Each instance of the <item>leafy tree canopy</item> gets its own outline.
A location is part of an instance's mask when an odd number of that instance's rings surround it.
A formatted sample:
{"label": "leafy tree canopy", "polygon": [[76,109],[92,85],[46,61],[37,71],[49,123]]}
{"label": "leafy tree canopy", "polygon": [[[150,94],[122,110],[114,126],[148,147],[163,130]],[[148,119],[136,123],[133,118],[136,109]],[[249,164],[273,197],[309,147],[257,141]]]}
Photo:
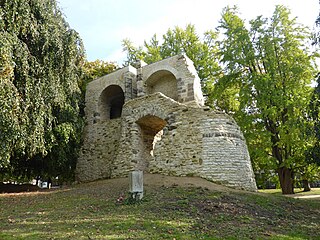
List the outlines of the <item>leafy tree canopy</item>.
{"label": "leafy tree canopy", "polygon": [[80,139],[83,123],[82,118],[79,117],[79,101],[81,97],[78,85],[81,73],[81,69],[84,59],[84,53],[82,43],[77,33],[68,26],[55,0],[1,0],[0,5],[0,133],[0,167],[2,178],[7,176],[32,177],[36,175],[70,176],[75,166],[76,152]]}
{"label": "leafy tree canopy", "polygon": [[219,30],[225,35],[220,44],[221,61],[224,67],[223,71],[224,75],[219,80],[213,88],[213,94],[218,103],[222,101],[221,97],[225,91],[235,92],[232,96],[232,102],[237,102],[232,110],[235,117],[245,133],[253,160],[269,165],[278,172],[280,183],[284,193],[293,193],[293,171],[304,164],[305,154],[309,144],[312,144],[312,138],[307,132],[310,127],[307,118],[307,107],[309,103],[312,91],[310,84],[316,73],[315,67],[313,63],[314,55],[309,50],[311,33],[306,28],[296,23],[295,19],[290,18],[290,11],[282,6],[277,6],[271,18],[258,17],[250,22],[248,29],[243,21],[239,16],[236,8],[226,8],[223,12]]}

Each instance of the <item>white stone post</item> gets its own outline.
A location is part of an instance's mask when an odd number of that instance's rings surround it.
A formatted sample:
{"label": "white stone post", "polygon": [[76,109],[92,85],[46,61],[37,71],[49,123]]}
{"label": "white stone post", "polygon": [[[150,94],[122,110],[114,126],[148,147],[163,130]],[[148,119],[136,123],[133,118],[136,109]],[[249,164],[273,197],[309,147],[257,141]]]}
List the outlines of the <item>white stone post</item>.
{"label": "white stone post", "polygon": [[129,173],[129,192],[132,198],[136,200],[141,200],[143,196],[143,172],[141,171],[133,171]]}

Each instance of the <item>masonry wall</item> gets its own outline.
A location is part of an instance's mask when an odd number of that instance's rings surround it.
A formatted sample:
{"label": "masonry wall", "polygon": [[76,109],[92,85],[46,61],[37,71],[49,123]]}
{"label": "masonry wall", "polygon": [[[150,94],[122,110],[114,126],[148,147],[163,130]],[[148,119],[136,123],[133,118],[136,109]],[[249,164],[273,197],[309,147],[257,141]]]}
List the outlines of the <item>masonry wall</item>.
{"label": "masonry wall", "polygon": [[[145,153],[145,149],[143,145],[143,135],[141,128],[137,122],[141,119],[147,116],[154,116],[168,123],[168,117],[173,110],[181,105],[177,102],[167,97],[160,93],[153,94],[131,100],[124,105],[122,115],[122,132],[121,132],[119,153],[116,158],[112,173],[112,177],[122,177],[128,175],[129,171],[136,170],[149,170],[149,162],[146,162]],[[168,125],[163,128],[163,138],[166,134],[166,128],[170,126]],[[158,128],[155,125],[154,128]]]}
{"label": "masonry wall", "polygon": [[150,172],[179,176],[199,176],[214,182],[228,186],[252,191],[256,191],[256,185],[250,159],[245,140],[239,128],[233,119],[229,116],[225,114],[215,112],[206,108],[202,109],[184,106],[170,115],[169,120],[170,124],[164,129],[164,134],[161,140],[155,147],[155,157],[151,160],[150,167]]}
{"label": "masonry wall", "polygon": [[177,81],[175,77],[172,74],[168,73],[162,73],[165,75],[161,76],[153,82],[152,81],[148,81],[147,86],[147,94],[150,94],[158,92],[164,93],[167,96],[177,101],[178,100],[177,87]]}
{"label": "masonry wall", "polygon": [[246,142],[240,129],[234,120],[229,116],[223,113],[217,113],[212,111],[206,111],[202,116],[199,126],[202,136],[202,167],[199,173],[199,176],[220,184],[236,188],[254,191],[256,189],[256,185],[249,154],[247,148]]}
{"label": "masonry wall", "polygon": [[150,164],[150,172],[166,174],[166,175],[183,176],[199,176],[202,160],[202,135],[198,128],[198,123],[197,117],[192,116],[195,109],[185,105],[181,105],[174,109],[167,117],[168,124],[164,129],[161,141],[157,142],[154,152],[154,157]]}
{"label": "masonry wall", "polygon": [[104,94],[102,94],[104,90],[111,86],[116,86],[122,89],[124,93],[125,101],[127,101],[136,97],[136,74],[137,70],[130,66],[128,66],[108,75],[102,77],[90,82],[87,86],[85,99],[86,103],[85,112],[87,125],[89,126],[100,121],[104,119],[103,115],[105,110],[101,109],[105,103],[101,102]]}
{"label": "masonry wall", "polygon": [[[86,94],[86,127],[84,133],[84,143],[78,161],[76,172],[77,180],[82,182],[105,178],[127,177],[131,170],[142,170],[147,172],[178,176],[199,176],[224,185],[254,191],[256,187],[250,159],[245,140],[239,128],[233,119],[228,115],[211,110],[207,107],[203,107],[203,98],[199,79],[192,63],[187,57],[182,55],[172,57],[150,65],[142,65],[137,69],[129,66],[89,83]],[[120,95],[124,98],[124,105],[118,119],[108,119],[109,103]]]}
{"label": "masonry wall", "polygon": [[121,118],[95,123],[85,127],[84,132],[84,142],[79,156],[77,165],[76,170],[76,177],[78,181],[85,182],[100,179],[110,178],[112,169],[114,164],[114,160],[118,153],[119,143],[121,131]]}
{"label": "masonry wall", "polygon": [[[127,176],[130,171],[135,170],[141,170],[153,173],[159,173],[167,175],[180,176],[199,176],[224,185],[252,191],[256,191],[256,186],[249,156],[247,149],[245,140],[239,128],[233,119],[229,116],[225,114],[212,111],[208,108],[198,108],[178,103],[159,93],[158,93],[135,99],[127,103],[124,107],[121,138],[119,153],[114,163],[111,177],[120,177]],[[152,116],[161,119],[165,122],[161,135],[155,145],[152,156],[145,151],[145,138],[140,126],[136,123],[142,118],[147,116]],[[155,126],[155,129],[161,129]]]}
{"label": "masonry wall", "polygon": [[183,55],[178,55],[149,65],[144,66],[141,70],[141,81],[144,83],[139,85],[141,89],[138,89],[138,92],[141,92],[139,96],[143,96],[147,93],[148,81],[149,79],[154,77],[155,74],[166,71],[171,73],[175,77],[177,81],[177,100],[179,103],[183,103],[198,106],[204,106],[204,100],[201,89],[200,80],[193,65],[193,63],[190,59]]}

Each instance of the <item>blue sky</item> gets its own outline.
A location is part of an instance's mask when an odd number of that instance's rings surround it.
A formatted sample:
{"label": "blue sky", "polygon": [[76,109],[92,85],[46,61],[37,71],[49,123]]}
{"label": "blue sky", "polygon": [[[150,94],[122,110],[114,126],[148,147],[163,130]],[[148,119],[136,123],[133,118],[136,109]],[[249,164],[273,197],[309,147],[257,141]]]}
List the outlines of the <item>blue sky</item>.
{"label": "blue sky", "polygon": [[271,16],[274,10],[275,5],[280,4],[287,6],[291,11],[293,16],[298,18],[298,22],[310,27],[314,28],[314,22],[319,12],[320,7],[318,0],[137,0],[133,1],[127,0],[58,0],[60,6],[68,22],[72,28],[78,31],[84,43],[88,60],[91,61],[98,59],[109,61],[114,61],[121,64],[125,56],[122,50],[121,43],[123,39],[128,38],[137,45],[143,45],[143,40],[149,40],[156,33],[159,39],[168,29],[176,26],[183,27],[190,23],[195,25],[197,31],[200,36],[204,31],[216,28],[223,7],[237,5],[239,8],[243,18],[249,20],[259,15],[267,17]]}

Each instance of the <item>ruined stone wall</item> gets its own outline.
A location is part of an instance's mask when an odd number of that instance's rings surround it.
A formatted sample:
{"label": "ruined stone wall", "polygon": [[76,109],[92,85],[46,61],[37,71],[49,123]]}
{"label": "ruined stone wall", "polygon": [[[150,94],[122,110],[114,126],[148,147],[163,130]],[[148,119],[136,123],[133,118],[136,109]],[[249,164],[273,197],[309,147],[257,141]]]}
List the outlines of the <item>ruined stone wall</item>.
{"label": "ruined stone wall", "polygon": [[199,176],[202,160],[202,135],[198,128],[198,117],[193,117],[192,112],[194,108],[183,105],[178,106],[168,115],[167,120],[168,124],[164,129],[162,139],[155,145],[154,156],[150,164],[150,172],[160,173],[168,175],[183,176]]}
{"label": "ruined stone wall", "polygon": [[240,129],[234,120],[229,116],[223,113],[216,113],[211,110],[203,113],[199,124],[199,128],[202,135],[202,157],[203,161],[201,170],[199,176],[220,184],[247,190],[255,190],[256,188],[255,180],[249,154],[247,148],[246,142]]}
{"label": "ruined stone wall", "polygon": [[124,93],[125,101],[129,100],[136,97],[136,69],[130,66],[128,66],[119,70],[115,72],[90,82],[87,86],[85,99],[86,101],[85,113],[86,117],[86,124],[90,125],[105,119],[101,116],[105,113],[105,109],[102,109],[105,102],[102,102],[104,97],[102,93],[110,86],[116,86],[121,88]]}
{"label": "ruined stone wall", "polygon": [[[178,55],[147,66],[141,63],[141,67],[136,69],[130,66],[98,79],[88,84],[86,95],[86,126],[84,134],[84,142],[77,165],[76,176],[79,181],[90,181],[103,178],[125,177],[133,170],[142,170],[147,172],[178,176],[198,176],[229,186],[254,191],[256,187],[250,160],[245,140],[239,128],[233,119],[228,115],[211,110],[207,107],[203,107],[203,97],[200,84],[200,80],[192,63],[186,56]],[[120,107],[112,114],[114,107]]]}
{"label": "ruined stone wall", "polygon": [[171,74],[170,73],[168,74],[164,74],[166,75],[160,77],[154,82],[149,81],[147,85],[147,94],[151,94],[153,93],[160,92],[171,98],[176,101],[178,100],[177,85],[177,81],[175,77]]}
{"label": "ruined stone wall", "polygon": [[[147,93],[148,81],[149,83],[150,79],[157,78],[158,73],[160,78],[162,72],[169,72],[176,78],[177,82],[177,101],[180,103],[191,104],[197,106],[204,106],[204,99],[202,93],[201,87],[200,80],[198,76],[191,60],[184,55],[179,55],[148,65],[144,66],[141,71],[141,79],[144,84],[140,86],[144,89],[138,90],[139,92]],[[140,96],[144,96],[141,93]]]}
{"label": "ruined stone wall", "polygon": [[214,182],[233,187],[254,191],[256,188],[252,167],[245,140],[238,126],[231,117],[223,113],[218,113],[206,108],[201,109],[197,108],[182,106],[180,109],[172,113],[168,118],[169,125],[164,129],[164,134],[161,140],[155,147],[154,153],[155,157],[151,160],[150,167],[150,172],[179,176],[199,176]]}
{"label": "ruined stone wall", "polygon": [[118,152],[121,129],[121,118],[97,123],[85,127],[84,132],[84,143],[80,152],[77,165],[76,172],[76,176],[78,181],[85,182],[100,179],[111,178],[111,169],[113,168],[115,155],[117,157]]}
{"label": "ruined stone wall", "polygon": [[[131,170],[142,170],[153,173],[159,173],[167,175],[182,176],[199,176],[224,185],[254,191],[256,187],[250,160],[245,140],[239,128],[233,119],[226,114],[214,112],[208,108],[198,108],[178,103],[159,93],[135,99],[127,103],[124,107],[122,130],[120,141],[121,148],[115,162],[112,172],[112,177],[126,177]],[[145,145],[151,141],[150,135],[146,138],[139,124],[139,120],[147,116],[151,119],[163,119],[165,125],[159,127],[157,121],[153,123],[155,131],[153,137],[158,136],[152,154],[150,154],[150,148],[145,149]],[[161,137],[157,133],[162,129]],[[149,131],[153,131],[150,125]]]}
{"label": "ruined stone wall", "polygon": [[[119,153],[115,161],[114,167],[112,171],[112,177],[120,177],[127,176],[130,171],[135,170],[148,170],[150,165],[146,161],[151,158],[149,155],[146,160],[145,156],[145,149],[143,143],[143,133],[140,126],[137,122],[141,119],[150,116],[151,122],[155,117],[161,119],[167,123],[167,118],[172,110],[180,105],[179,103],[159,93],[148,95],[134,99],[126,103],[123,108],[122,119],[122,128]],[[160,123],[154,122],[149,128],[161,130]],[[163,130],[165,136],[165,129],[169,126],[165,126]]]}

